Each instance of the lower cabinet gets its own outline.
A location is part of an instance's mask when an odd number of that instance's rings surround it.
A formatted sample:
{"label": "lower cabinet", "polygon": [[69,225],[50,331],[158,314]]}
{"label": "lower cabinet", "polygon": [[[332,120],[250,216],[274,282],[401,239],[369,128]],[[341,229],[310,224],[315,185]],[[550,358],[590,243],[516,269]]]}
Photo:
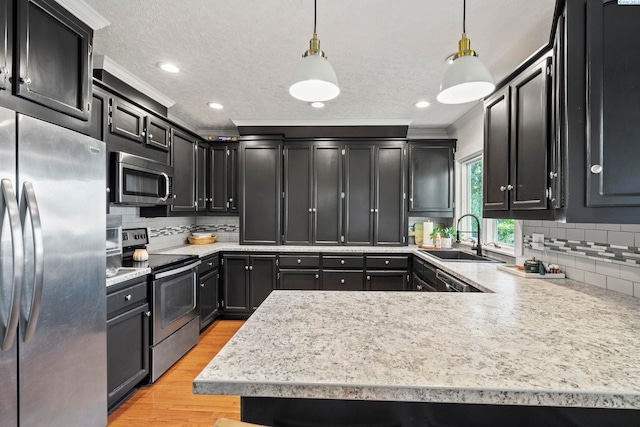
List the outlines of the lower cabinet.
{"label": "lower cabinet", "polygon": [[360,291],[364,290],[364,259],[362,255],[357,256],[349,255],[344,256],[338,255],[323,255],[322,260],[323,269],[322,274],[322,290],[356,291]]}
{"label": "lower cabinet", "polygon": [[222,259],[224,288],[222,299],[222,308],[226,318],[246,318],[261,304],[276,286],[276,254],[262,255],[225,254]]}
{"label": "lower cabinet", "polygon": [[130,393],[134,390],[137,385],[146,378],[149,372],[149,318],[150,314],[147,296],[147,283],[146,278],[137,279],[107,288],[107,379],[108,407],[110,411]]}
{"label": "lower cabinet", "polygon": [[366,275],[365,290],[372,291],[403,291],[408,290],[409,276],[409,257],[405,255],[392,256],[368,255],[366,258]]}
{"label": "lower cabinet", "polygon": [[320,259],[319,255],[305,255],[288,254],[284,255],[279,255],[278,289],[283,290],[317,290],[321,288],[320,271]]}
{"label": "lower cabinet", "polygon": [[219,257],[217,255],[203,259],[198,269],[198,275],[199,291],[197,304],[199,308],[200,320],[200,329],[201,331],[213,322],[220,315],[220,308],[219,273],[218,264],[219,266]]}

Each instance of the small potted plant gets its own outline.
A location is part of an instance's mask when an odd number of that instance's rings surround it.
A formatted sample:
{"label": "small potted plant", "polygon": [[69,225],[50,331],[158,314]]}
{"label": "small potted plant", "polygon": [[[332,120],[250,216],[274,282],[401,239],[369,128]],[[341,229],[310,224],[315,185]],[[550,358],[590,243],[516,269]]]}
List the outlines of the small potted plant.
{"label": "small potted plant", "polygon": [[444,230],[440,228],[434,226],[433,230],[430,235],[431,239],[432,239],[433,245],[436,248],[441,248],[442,237],[444,232]]}
{"label": "small potted plant", "polygon": [[446,249],[452,248],[452,241],[455,236],[456,232],[456,230],[452,227],[448,227],[441,230],[440,229],[442,240],[442,245],[441,243],[442,248],[448,248]]}

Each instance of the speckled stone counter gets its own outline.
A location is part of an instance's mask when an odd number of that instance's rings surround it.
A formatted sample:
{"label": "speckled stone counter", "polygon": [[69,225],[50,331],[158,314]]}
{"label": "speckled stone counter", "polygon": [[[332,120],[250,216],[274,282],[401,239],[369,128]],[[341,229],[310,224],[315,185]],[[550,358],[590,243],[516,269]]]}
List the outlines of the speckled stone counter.
{"label": "speckled stone counter", "polygon": [[150,274],[151,270],[150,268],[124,268],[115,275],[116,276],[106,278],[106,286],[109,287],[126,281],[132,279],[144,276]]}
{"label": "speckled stone counter", "polygon": [[498,270],[495,264],[442,262],[409,248],[448,272],[492,293],[465,293],[274,291],[239,331],[193,382],[194,393],[289,398],[468,403],[640,409],[640,302],[636,299],[569,280],[523,279]]}

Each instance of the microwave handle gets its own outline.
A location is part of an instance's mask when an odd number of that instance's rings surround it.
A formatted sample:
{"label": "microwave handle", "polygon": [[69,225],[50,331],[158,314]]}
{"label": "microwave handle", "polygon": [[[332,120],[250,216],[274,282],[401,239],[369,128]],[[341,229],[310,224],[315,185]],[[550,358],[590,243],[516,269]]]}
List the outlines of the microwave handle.
{"label": "microwave handle", "polygon": [[161,174],[165,179],[165,193],[164,197],[160,198],[164,201],[165,201],[169,198],[170,194],[170,187],[169,178],[167,174],[163,172],[161,172]]}

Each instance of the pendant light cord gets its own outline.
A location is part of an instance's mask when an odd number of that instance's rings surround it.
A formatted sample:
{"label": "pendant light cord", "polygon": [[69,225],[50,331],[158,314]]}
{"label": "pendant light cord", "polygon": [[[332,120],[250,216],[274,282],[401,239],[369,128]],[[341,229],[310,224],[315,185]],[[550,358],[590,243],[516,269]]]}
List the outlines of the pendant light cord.
{"label": "pendant light cord", "polygon": [[466,33],[466,0],[463,0],[463,33]]}
{"label": "pendant light cord", "polygon": [[314,33],[318,33],[316,31],[317,11],[317,0],[314,0]]}

